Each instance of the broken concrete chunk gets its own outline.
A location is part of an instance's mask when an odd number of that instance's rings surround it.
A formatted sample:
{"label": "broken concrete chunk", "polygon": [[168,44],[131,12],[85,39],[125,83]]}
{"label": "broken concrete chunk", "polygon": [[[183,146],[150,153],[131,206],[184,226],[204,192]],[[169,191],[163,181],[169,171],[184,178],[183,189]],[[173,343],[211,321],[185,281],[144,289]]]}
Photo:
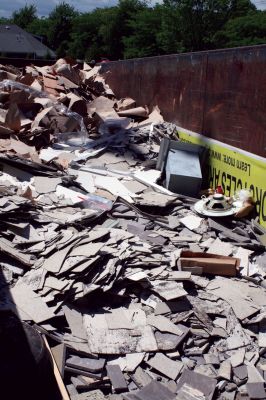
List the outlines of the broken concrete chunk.
{"label": "broken concrete chunk", "polygon": [[10,291],[12,298],[18,314],[22,320],[31,320],[35,322],[35,323],[39,323],[47,320],[53,317],[54,313],[52,309],[48,307],[44,301],[33,292],[27,284],[21,282],[13,287]]}
{"label": "broken concrete chunk", "polygon": [[75,395],[71,397],[71,400],[105,400],[105,397],[102,391],[98,389],[96,390],[94,390],[87,392]]}
{"label": "broken concrete chunk", "polygon": [[260,322],[259,327],[259,336],[258,341],[259,347],[265,348],[266,346],[266,321],[264,320]]}
{"label": "broken concrete chunk", "polygon": [[200,400],[204,400],[205,398],[204,394],[200,391],[194,388],[193,388],[187,384],[184,384],[178,392],[177,398],[175,399],[180,400],[196,400],[196,399]]}
{"label": "broken concrete chunk", "polygon": [[137,396],[134,400],[151,400],[149,399],[158,400],[171,400],[175,399],[175,394],[161,383],[156,381],[157,380],[154,380],[151,382],[142,389],[138,391]]}
{"label": "broken concrete chunk", "polygon": [[84,330],[83,322],[83,318],[82,314],[75,309],[67,306],[63,306],[63,311],[64,313],[72,333],[75,336],[82,339],[86,339],[87,338],[85,328]]}
{"label": "broken concrete chunk", "polygon": [[213,397],[215,389],[217,383],[216,379],[210,378],[204,375],[185,369],[184,370],[177,384],[177,390],[181,389],[184,384],[188,384],[191,387],[198,390],[202,393],[203,393],[206,399],[211,400]]}
{"label": "broken concrete chunk", "polygon": [[136,370],[136,369],[143,360],[145,356],[145,353],[133,353],[131,354],[126,354],[126,362],[125,371],[130,372],[132,372]]}
{"label": "broken concrete chunk", "polygon": [[223,299],[229,303],[233,309],[237,317],[241,320],[243,320],[257,313],[258,309],[254,302],[249,301],[249,300],[243,291],[239,289],[238,281],[233,281],[226,278],[221,278],[219,277],[208,284],[207,290]]}
{"label": "broken concrete chunk", "polygon": [[231,379],[232,368],[230,360],[226,360],[222,362],[219,369],[218,374],[219,377],[228,381],[232,380]]}
{"label": "broken concrete chunk", "polygon": [[32,290],[36,291],[42,289],[45,281],[45,277],[47,273],[47,271],[42,268],[38,268],[40,269],[32,270],[30,271],[23,276],[22,281],[31,287]]}
{"label": "broken concrete chunk", "polygon": [[171,350],[175,350],[183,340],[180,340],[181,336],[179,336],[172,334],[168,333],[164,333],[157,331],[156,333],[155,331],[155,336],[157,344],[159,350],[167,350],[167,351]]}
{"label": "broken concrete chunk", "polygon": [[119,393],[122,392],[127,391],[128,389],[126,381],[118,365],[107,365],[106,369],[107,373],[110,379],[115,392]]}
{"label": "broken concrete chunk", "polygon": [[156,304],[155,315],[158,315],[170,313],[174,313],[186,311],[190,310],[192,306],[191,305],[187,299],[181,300],[174,302],[175,301],[169,302],[171,301],[164,303],[166,302],[160,302]]}
{"label": "broken concrete chunk", "polygon": [[142,310],[134,311],[129,310],[132,316],[134,314],[132,322],[134,323],[134,329],[115,329],[109,330],[104,314],[95,314],[93,317],[88,315],[84,315],[84,324],[87,331],[88,343],[92,353],[105,354],[123,354],[139,352],[153,351],[157,351],[157,344],[151,327],[146,324],[146,319],[145,314]]}
{"label": "broken concrete chunk", "polygon": [[180,219],[180,222],[188,228],[188,229],[193,230],[198,228],[201,224],[203,220],[203,219],[197,216],[191,215],[189,215],[185,217]]}
{"label": "broken concrete chunk", "polygon": [[70,366],[71,367],[80,369],[91,372],[95,372],[96,373],[103,370],[106,361],[107,360],[103,359],[85,358],[76,356],[72,356],[66,360],[66,365]]}
{"label": "broken concrete chunk", "polygon": [[228,243],[222,242],[218,237],[211,245],[208,250],[207,253],[220,255],[225,256],[229,256],[231,255],[233,250],[232,246]]}
{"label": "broken concrete chunk", "polygon": [[34,180],[35,190],[40,194],[44,194],[54,192],[56,189],[57,185],[61,184],[62,181],[61,178],[59,178],[35,177]]}
{"label": "broken concrete chunk", "polygon": [[176,380],[176,379],[182,370],[183,368],[183,363],[179,361],[175,361],[170,359],[163,354],[161,353],[157,353],[154,357],[148,360],[147,362],[151,367],[160,372],[164,375],[171,379]]}
{"label": "broken concrete chunk", "polygon": [[140,388],[147,386],[152,380],[151,376],[146,373],[141,367],[138,367],[132,376],[132,378],[136,385]]}
{"label": "broken concrete chunk", "polygon": [[183,332],[174,324],[167,318],[163,316],[151,316],[151,315],[147,317],[147,324],[148,324],[154,327],[160,331],[163,332],[167,332],[180,336]]}
{"label": "broken concrete chunk", "polygon": [[124,312],[124,310],[122,309],[116,309],[118,310],[113,310],[110,314],[106,314],[105,317],[107,324],[109,329],[113,330],[118,329],[134,329],[134,324],[132,324],[130,318],[128,318],[128,313]]}
{"label": "broken concrete chunk", "polygon": [[247,383],[246,385],[248,394],[250,398],[251,399],[265,399],[266,397],[266,393],[264,387],[264,383],[260,382],[256,383]]}
{"label": "broken concrete chunk", "polygon": [[174,281],[169,281],[155,280],[151,282],[152,288],[152,290],[162,297],[166,300],[172,300],[181,297],[185,296],[187,293],[183,288],[183,287],[182,283],[178,283]]}
{"label": "broken concrete chunk", "polygon": [[248,383],[256,383],[265,382],[263,377],[260,373],[259,371],[255,366],[251,365],[247,365],[248,379]]}
{"label": "broken concrete chunk", "polygon": [[238,377],[240,380],[244,380],[247,379],[248,376],[247,367],[246,365],[240,365],[242,366],[238,366],[233,369],[233,371],[234,375]]}

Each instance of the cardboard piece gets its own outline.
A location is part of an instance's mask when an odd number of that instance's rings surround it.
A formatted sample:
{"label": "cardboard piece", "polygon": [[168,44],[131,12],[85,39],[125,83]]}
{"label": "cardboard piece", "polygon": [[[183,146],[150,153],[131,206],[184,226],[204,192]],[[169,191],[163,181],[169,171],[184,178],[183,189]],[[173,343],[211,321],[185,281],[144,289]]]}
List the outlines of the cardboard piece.
{"label": "cardboard piece", "polygon": [[184,270],[187,268],[200,267],[203,273],[215,275],[232,276],[236,276],[237,271],[240,265],[240,259],[232,257],[226,256],[222,256],[214,254],[208,253],[200,253],[188,251],[182,251],[180,255],[179,263],[182,270]]}

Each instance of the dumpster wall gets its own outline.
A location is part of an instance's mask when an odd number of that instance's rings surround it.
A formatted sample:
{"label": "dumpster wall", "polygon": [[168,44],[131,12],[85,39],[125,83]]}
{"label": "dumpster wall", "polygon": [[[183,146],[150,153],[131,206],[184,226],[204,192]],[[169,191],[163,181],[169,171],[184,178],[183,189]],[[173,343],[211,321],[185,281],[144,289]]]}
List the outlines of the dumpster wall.
{"label": "dumpster wall", "polygon": [[132,96],[140,104],[146,104],[151,107],[157,104],[166,120],[173,122],[184,128],[261,156],[265,157],[266,151],[266,45],[256,46],[204,52],[192,53],[119,61],[103,64],[102,71],[106,73],[107,81],[115,92],[118,97]]}

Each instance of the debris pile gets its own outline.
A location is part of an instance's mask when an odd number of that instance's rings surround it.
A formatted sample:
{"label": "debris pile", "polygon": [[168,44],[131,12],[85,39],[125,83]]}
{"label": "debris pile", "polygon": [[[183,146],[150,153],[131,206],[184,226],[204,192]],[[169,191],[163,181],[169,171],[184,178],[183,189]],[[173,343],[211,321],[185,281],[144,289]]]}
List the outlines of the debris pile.
{"label": "debris pile", "polygon": [[0,130],[1,138],[0,215],[1,287],[0,310],[12,310],[23,320],[35,327],[48,341],[52,356],[67,388],[66,396],[74,400],[101,399],[119,400],[174,399],[203,399],[265,398],[266,296],[266,232],[256,221],[202,218],[195,213],[193,206],[197,199],[174,194],[159,184],[162,173],[156,168],[161,138],[175,139],[175,127],[164,122],[157,108],[150,113],[147,107],[139,107],[132,98],[118,100],[98,72],[98,66],[92,69],[86,65],[82,71],[62,60],[52,67],[27,67],[25,76],[12,68],[2,67],[0,87],[1,91]]}

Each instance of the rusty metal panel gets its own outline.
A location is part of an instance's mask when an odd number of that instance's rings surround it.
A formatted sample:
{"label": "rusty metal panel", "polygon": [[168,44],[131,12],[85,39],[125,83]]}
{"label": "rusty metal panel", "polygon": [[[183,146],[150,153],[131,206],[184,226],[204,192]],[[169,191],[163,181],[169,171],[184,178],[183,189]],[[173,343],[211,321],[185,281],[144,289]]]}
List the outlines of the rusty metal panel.
{"label": "rusty metal panel", "polygon": [[266,46],[261,47],[247,48],[240,48],[224,51],[210,52],[208,56],[204,118],[203,129],[204,134],[209,137],[262,156],[266,157]]}
{"label": "rusty metal panel", "polygon": [[201,131],[203,120],[203,116],[207,54],[205,53],[194,53],[191,54],[164,56],[114,62],[103,65],[103,72],[110,71],[106,75],[109,84],[115,92],[118,97],[122,97],[129,96],[134,98],[139,105],[146,104],[151,108],[155,105],[158,105],[165,119],[176,123],[179,125],[195,131]]}
{"label": "rusty metal panel", "polygon": [[266,45],[175,55],[146,58],[113,62],[103,65],[103,71],[107,72],[108,82],[118,97],[132,96],[140,105],[145,104],[151,107],[158,104],[165,119],[182,127],[256,154],[266,157]]}

